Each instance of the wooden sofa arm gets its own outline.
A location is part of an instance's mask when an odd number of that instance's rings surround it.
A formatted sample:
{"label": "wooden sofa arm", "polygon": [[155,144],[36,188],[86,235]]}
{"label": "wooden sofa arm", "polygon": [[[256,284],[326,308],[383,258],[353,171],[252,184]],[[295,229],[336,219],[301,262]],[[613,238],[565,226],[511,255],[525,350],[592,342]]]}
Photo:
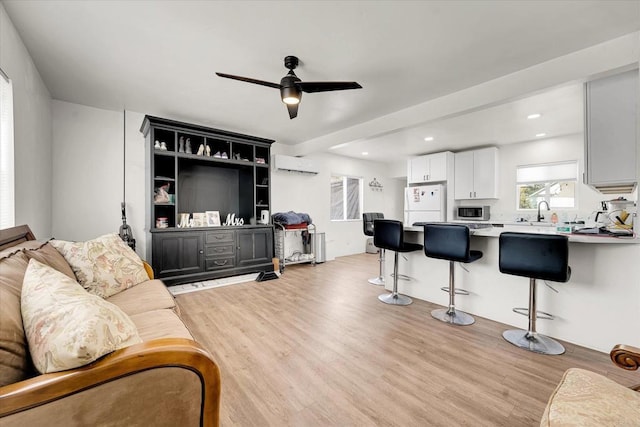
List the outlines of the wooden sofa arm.
{"label": "wooden sofa arm", "polygon": [[632,346],[624,345],[617,345],[610,351],[610,357],[614,364],[615,364],[621,368],[628,370],[637,370],[640,364],[640,349]]}
{"label": "wooden sofa arm", "polygon": [[185,368],[196,374],[200,380],[203,394],[200,425],[205,426],[217,426],[219,422],[220,382],[219,369],[206,350],[194,341],[180,338],[163,338],[146,342],[115,351],[88,365],[72,370],[41,375],[21,382],[0,387],[0,425],[3,417],[58,400],[90,388],[141,372],[156,368],[171,367]]}
{"label": "wooden sofa arm", "polygon": [[[640,349],[632,346],[624,345],[616,345],[610,352],[610,357],[614,364],[623,369],[628,370],[638,370],[640,363]],[[633,390],[640,392],[640,384],[629,387]]]}

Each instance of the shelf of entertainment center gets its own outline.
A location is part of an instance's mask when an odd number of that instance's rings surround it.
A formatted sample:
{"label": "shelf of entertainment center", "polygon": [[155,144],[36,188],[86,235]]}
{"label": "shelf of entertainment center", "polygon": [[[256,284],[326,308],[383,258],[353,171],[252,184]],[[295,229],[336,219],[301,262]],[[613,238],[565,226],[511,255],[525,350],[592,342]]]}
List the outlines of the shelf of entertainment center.
{"label": "shelf of entertainment center", "polygon": [[224,164],[237,166],[248,167],[258,166],[259,167],[268,167],[268,165],[260,163],[256,163],[252,161],[245,160],[229,159],[221,158],[210,156],[206,156],[194,154],[181,153],[177,153],[177,157],[180,159],[185,159],[209,162],[216,164],[224,165]]}
{"label": "shelf of entertainment center", "polygon": [[[273,140],[154,117],[146,115],[141,128],[147,149],[147,230],[150,234],[151,262],[155,271],[167,284],[262,271],[271,271],[273,267],[273,226],[257,224],[265,211],[270,211],[270,148]],[[226,220],[244,222],[244,226],[177,227],[190,223],[201,224],[204,216],[214,218],[211,222],[221,224]],[[162,202],[156,203],[155,198],[168,195],[170,203]],[[224,241],[224,247],[214,246],[231,236],[234,242]]]}

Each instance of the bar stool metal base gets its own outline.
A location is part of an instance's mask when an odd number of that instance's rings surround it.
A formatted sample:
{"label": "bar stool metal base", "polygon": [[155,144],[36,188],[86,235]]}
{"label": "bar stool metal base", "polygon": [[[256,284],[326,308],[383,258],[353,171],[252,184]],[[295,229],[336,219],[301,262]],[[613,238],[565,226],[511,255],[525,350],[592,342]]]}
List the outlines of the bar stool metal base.
{"label": "bar stool metal base", "polygon": [[379,263],[379,276],[375,278],[369,279],[368,282],[373,285],[380,286],[384,286],[385,284],[385,277],[384,279],[385,273],[385,249],[380,249],[380,253],[378,261]]}
{"label": "bar stool metal base", "polygon": [[399,305],[404,306],[412,304],[412,299],[404,295],[396,293],[388,293],[384,294],[378,296],[378,298],[381,302],[392,305]]}
{"label": "bar stool metal base", "polygon": [[565,353],[565,348],[558,342],[551,338],[536,332],[530,332],[523,330],[516,329],[504,331],[502,335],[505,340],[516,346],[536,353],[548,355],[559,355]]}
{"label": "bar stool metal base", "polygon": [[380,286],[384,286],[385,284],[384,277],[380,277],[382,276],[374,278],[368,280],[369,283],[373,285]]}
{"label": "bar stool metal base", "polygon": [[475,319],[470,315],[464,312],[457,310],[440,309],[436,309],[431,312],[431,316],[436,319],[440,320],[446,323],[463,326],[470,325],[475,323]]}

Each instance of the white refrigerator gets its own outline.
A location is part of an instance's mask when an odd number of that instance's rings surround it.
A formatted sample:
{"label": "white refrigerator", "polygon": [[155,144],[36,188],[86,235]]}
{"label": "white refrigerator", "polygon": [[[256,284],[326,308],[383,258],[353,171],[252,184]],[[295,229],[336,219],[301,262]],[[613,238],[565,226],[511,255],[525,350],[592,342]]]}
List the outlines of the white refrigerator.
{"label": "white refrigerator", "polygon": [[445,192],[445,188],[443,184],[438,184],[434,185],[414,186],[405,188],[404,221],[404,226],[410,226],[417,222],[441,222],[445,221],[445,205],[446,201]]}

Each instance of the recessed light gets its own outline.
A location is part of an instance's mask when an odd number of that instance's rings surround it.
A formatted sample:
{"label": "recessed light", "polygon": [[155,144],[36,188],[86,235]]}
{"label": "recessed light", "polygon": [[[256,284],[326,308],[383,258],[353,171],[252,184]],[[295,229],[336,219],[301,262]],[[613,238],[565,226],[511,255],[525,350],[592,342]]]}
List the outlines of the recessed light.
{"label": "recessed light", "polygon": [[362,155],[366,156],[367,155],[370,153],[366,152],[362,152]]}
{"label": "recessed light", "polygon": [[430,136],[429,137],[425,137],[424,140],[428,142],[431,141],[435,140],[434,139],[434,137]]}
{"label": "recessed light", "polygon": [[527,119],[536,119],[541,117],[541,114],[539,113],[534,113],[529,115],[528,114]]}
{"label": "recessed light", "polygon": [[546,136],[546,133],[539,133],[534,136],[538,137],[542,137]]}

